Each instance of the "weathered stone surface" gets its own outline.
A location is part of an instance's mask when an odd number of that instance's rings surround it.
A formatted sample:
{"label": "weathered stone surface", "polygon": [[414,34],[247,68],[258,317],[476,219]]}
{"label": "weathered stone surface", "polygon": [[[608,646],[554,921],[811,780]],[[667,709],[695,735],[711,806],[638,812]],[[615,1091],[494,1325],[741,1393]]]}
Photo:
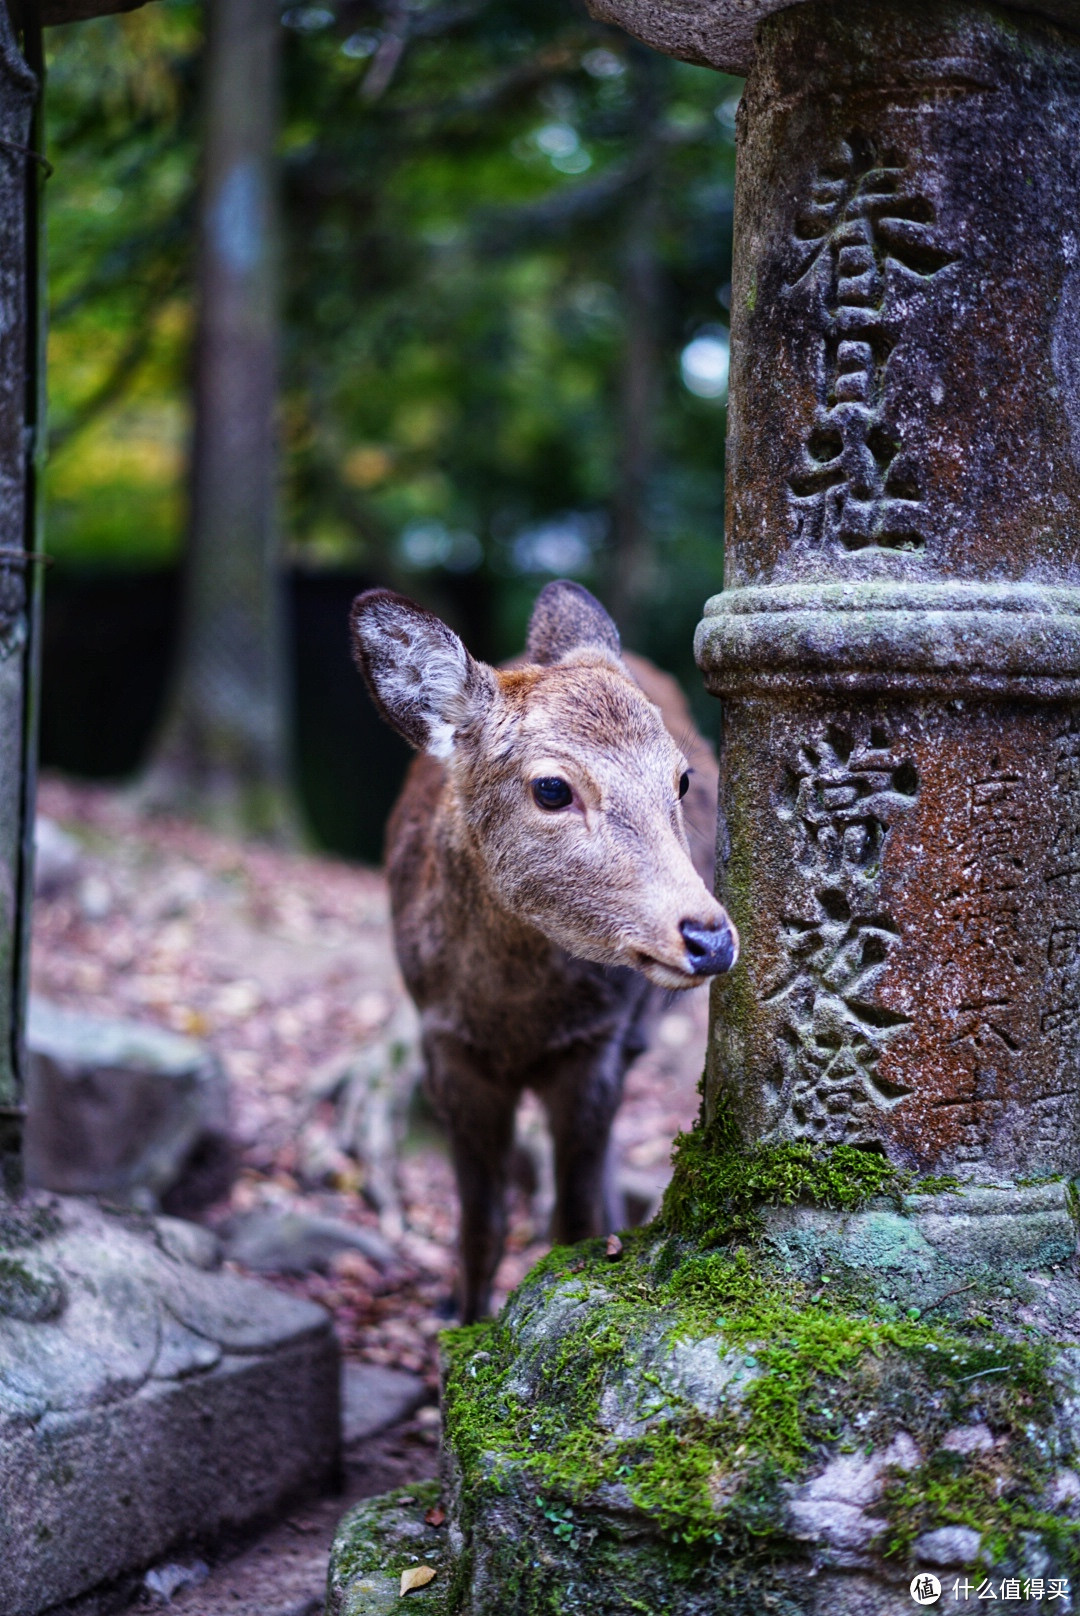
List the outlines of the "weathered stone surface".
{"label": "weathered stone surface", "polygon": [[365,1363],[343,1364],[342,1395],[342,1439],[346,1447],[369,1438],[407,1418],[427,1399],[427,1389],[422,1377],[387,1367]]}
{"label": "weathered stone surface", "polygon": [[910,1166],[993,1183],[1080,1168],[1080,1100],[1071,1078],[1080,1026],[1072,1008],[1080,891],[1074,877],[1080,672],[1080,406],[1073,360],[1080,299],[1080,47],[1043,21],[960,4],[873,7],[853,4],[799,6],[765,22],[744,101],[737,203],[726,581],[699,630],[698,651],[711,690],[726,697],[722,792],[732,849],[720,890],[743,936],[742,964],[715,990],[708,1104],[730,1097],[745,1136],[869,1145]]}
{"label": "weathered stone surface", "polygon": [[231,1151],[228,1140],[226,1079],[220,1066],[204,1045],[153,1026],[62,1009],[39,997],[31,1000],[27,1031],[28,1062],[25,1154],[27,1181],[33,1186],[69,1193],[98,1194],[154,1207],[164,1196],[185,1197],[185,1211],[225,1194],[231,1179]]}
{"label": "weathered stone surface", "polygon": [[972,1528],[955,1526],[943,1528],[924,1534],[917,1539],[915,1547],[920,1559],[927,1565],[938,1568],[962,1568],[976,1562],[980,1547],[980,1534]]}
{"label": "weathered stone surface", "polygon": [[306,1273],[315,1270],[327,1270],[336,1254],[355,1249],[384,1269],[393,1266],[396,1259],[393,1248],[378,1232],[339,1219],[292,1211],[268,1208],[258,1210],[235,1221],[225,1233],[225,1249],[229,1258],[256,1272]]}
{"label": "weathered stone surface", "polygon": [[[890,1276],[861,1261],[845,1270],[832,1253],[808,1252],[797,1266],[762,1229],[741,1254],[718,1248],[706,1255],[655,1228],[629,1239],[617,1280],[607,1278],[600,1243],[552,1258],[515,1293],[497,1324],[454,1343],[444,1379],[449,1578],[461,1592],[454,1616],[496,1616],[512,1589],[519,1607],[620,1616],[641,1608],[695,1616],[748,1616],[769,1608],[795,1616],[893,1616],[912,1607],[907,1584],[920,1569],[995,1576],[995,1603],[1021,1607],[1000,1594],[1002,1578],[1076,1574],[1067,1525],[1074,1511],[1072,1458],[1080,1452],[1078,1353],[1070,1346],[1080,1320],[1080,1287],[1074,1275],[1038,1276],[1013,1267],[978,1285],[983,1304],[1001,1314],[1001,1330],[971,1316],[958,1287],[928,1300],[925,1324],[894,1293]],[[1058,1293],[1062,1312],[1043,1335],[1047,1356],[1018,1361],[1031,1348],[1017,1306],[1045,1281]],[[790,1420],[799,1422],[808,1440],[783,1452]],[[842,1362],[833,1356],[839,1344],[860,1337],[863,1344]],[[1011,1388],[1004,1370],[1036,1377]],[[365,1567],[379,1563],[370,1543],[361,1558]],[[969,1524],[978,1510],[986,1511],[982,1531]]]}
{"label": "weathered stone surface", "polygon": [[[51,1200],[0,1220],[0,1548],[0,1607],[7,1616],[29,1616],[160,1558],[173,1546],[257,1519],[303,1488],[327,1482],[333,1474],[339,1446],[339,1363],[330,1321],[322,1309],[232,1275],[208,1270],[198,1240],[189,1247],[199,1266],[184,1259],[173,1220],[109,1216],[85,1202]],[[47,1299],[35,1313],[25,1297]]]}
{"label": "weathered stone surface", "polygon": [[342,1519],[332,1548],[328,1578],[327,1616],[386,1616],[402,1608],[400,1586],[402,1571],[423,1563],[437,1570],[434,1580],[408,1594],[409,1609],[438,1616],[448,1611],[447,1531],[427,1525],[424,1516],[439,1503],[439,1484],[427,1482],[360,1503]]}
{"label": "weathered stone surface", "polygon": [[[589,10],[597,19],[617,25],[664,54],[736,74],[748,74],[754,62],[756,26],[763,19],[803,0],[589,0]],[[1080,28],[1080,4],[1075,0],[1015,0],[1012,9],[1036,13],[1074,31]]]}
{"label": "weathered stone surface", "polygon": [[34,193],[20,152],[31,140],[32,113],[39,86],[20,53],[7,6],[0,6],[0,215],[5,222],[0,253],[0,1192],[17,1189],[21,1178],[21,1002],[25,994],[28,941],[27,888],[29,881],[25,827],[27,809],[26,768],[34,753],[26,731],[30,673],[27,569],[21,558],[33,526],[27,508],[28,418],[27,354],[33,352],[34,336],[29,333],[27,239],[35,227],[30,213]]}

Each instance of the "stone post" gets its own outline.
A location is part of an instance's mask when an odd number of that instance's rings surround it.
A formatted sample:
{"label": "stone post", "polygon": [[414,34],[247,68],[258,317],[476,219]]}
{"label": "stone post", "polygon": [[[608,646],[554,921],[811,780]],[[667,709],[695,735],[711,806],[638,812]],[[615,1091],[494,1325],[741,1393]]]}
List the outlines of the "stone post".
{"label": "stone post", "polygon": [[743,937],[744,967],[717,992],[708,1099],[735,1111],[744,1136],[872,1146],[904,1166],[993,1184],[1080,1169],[1080,234],[1080,40],[1044,21],[966,4],[797,6],[764,22],[740,117],[726,589],[708,604],[697,647],[710,691],[724,698],[724,797],[731,849],[722,883]]}
{"label": "stone post", "polygon": [[[1080,1595],[1080,1300],[1073,1215],[1080,1151],[1080,38],[1077,0],[1006,9],[954,0],[592,0],[598,13],[667,53],[749,75],[738,121],[726,590],[708,603],[696,646],[709,688],[722,699],[720,885],[743,939],[740,965],[716,990],[702,1125],[681,1143],[661,1217],[610,1258],[600,1245],[551,1254],[490,1328],[449,1339],[444,1381],[448,1612],[558,1611],[897,1616],[923,1602],[956,1612],[979,1598],[1009,1610]],[[363,1510],[338,1539],[329,1609],[359,1616],[356,1575],[375,1578],[383,1519]],[[385,1515],[385,1545],[414,1525]]]}
{"label": "stone post", "polygon": [[32,776],[33,606],[37,585],[30,552],[34,546],[33,502],[28,491],[34,471],[33,388],[27,385],[34,368],[33,289],[35,220],[32,207],[38,180],[29,151],[37,81],[17,47],[6,9],[0,4],[0,214],[5,222],[0,257],[0,1195],[18,1189],[21,1176],[21,1013],[25,990],[28,853],[28,779]]}

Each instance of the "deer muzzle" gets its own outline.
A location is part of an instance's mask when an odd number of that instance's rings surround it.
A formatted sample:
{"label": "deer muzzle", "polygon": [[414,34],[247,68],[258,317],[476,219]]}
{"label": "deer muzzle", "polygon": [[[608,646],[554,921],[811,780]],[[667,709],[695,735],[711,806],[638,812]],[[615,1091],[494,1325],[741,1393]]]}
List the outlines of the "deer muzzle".
{"label": "deer muzzle", "polygon": [[735,929],[726,919],[717,925],[706,925],[690,920],[682,920],[679,929],[685,944],[689,967],[695,976],[711,976],[726,973],[738,959],[739,943]]}

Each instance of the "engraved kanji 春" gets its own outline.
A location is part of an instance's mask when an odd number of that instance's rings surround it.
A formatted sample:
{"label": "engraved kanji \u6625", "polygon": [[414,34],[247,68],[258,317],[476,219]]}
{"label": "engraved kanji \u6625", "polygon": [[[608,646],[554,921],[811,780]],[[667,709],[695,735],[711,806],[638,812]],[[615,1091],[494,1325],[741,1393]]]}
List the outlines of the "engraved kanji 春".
{"label": "engraved kanji \u6625", "polygon": [[938,236],[933,205],[916,187],[901,157],[876,153],[863,138],[853,133],[818,173],[809,203],[797,217],[788,289],[806,288],[814,295],[823,342],[823,391],[814,425],[788,484],[798,535],[819,544],[837,540],[849,552],[867,548],[916,551],[925,545],[923,494],[918,467],[905,449],[887,398],[887,363],[901,333],[889,307],[890,282],[923,287],[956,258]]}

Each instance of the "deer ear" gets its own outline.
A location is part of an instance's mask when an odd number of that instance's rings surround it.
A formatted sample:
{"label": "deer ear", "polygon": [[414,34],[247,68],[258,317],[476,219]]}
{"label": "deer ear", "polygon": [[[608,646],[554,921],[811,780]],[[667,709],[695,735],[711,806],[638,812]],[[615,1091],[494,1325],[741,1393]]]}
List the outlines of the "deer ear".
{"label": "deer ear", "polygon": [[354,658],[383,717],[414,746],[444,760],[451,754],[455,730],[481,714],[494,694],[494,675],[471,657],[460,639],[438,617],[392,590],[372,589],[355,598],[350,615]]}
{"label": "deer ear", "polygon": [[583,586],[568,580],[556,580],[544,587],[535,604],[529,625],[526,652],[530,661],[545,665],[555,663],[570,652],[586,649],[600,651],[618,660],[621,652],[618,630],[603,606]]}

